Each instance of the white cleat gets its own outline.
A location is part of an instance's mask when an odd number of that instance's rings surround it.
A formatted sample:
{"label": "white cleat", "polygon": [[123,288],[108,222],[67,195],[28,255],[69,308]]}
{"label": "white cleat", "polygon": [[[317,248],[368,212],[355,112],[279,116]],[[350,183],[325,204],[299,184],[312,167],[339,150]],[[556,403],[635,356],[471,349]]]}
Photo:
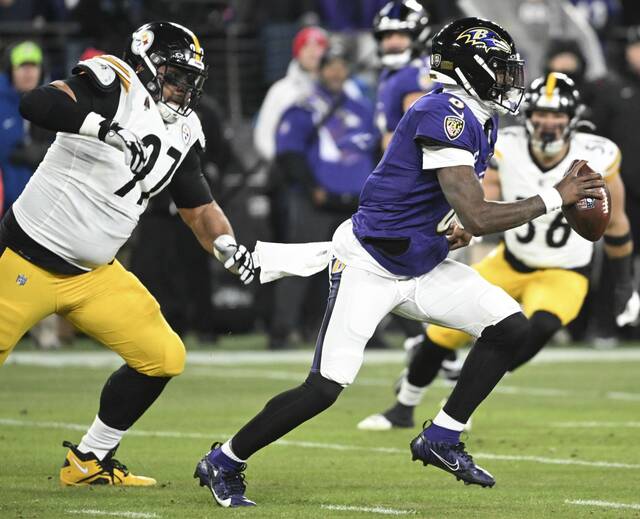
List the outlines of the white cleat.
{"label": "white cleat", "polygon": [[385,431],[393,429],[393,425],[383,414],[374,414],[364,419],[358,423],[357,427],[359,430],[378,431]]}

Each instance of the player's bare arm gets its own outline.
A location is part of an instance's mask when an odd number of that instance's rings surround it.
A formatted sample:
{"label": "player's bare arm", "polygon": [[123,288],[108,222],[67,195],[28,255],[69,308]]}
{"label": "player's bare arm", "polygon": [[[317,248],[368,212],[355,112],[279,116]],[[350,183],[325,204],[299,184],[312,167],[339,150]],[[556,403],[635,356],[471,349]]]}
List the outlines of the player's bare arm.
{"label": "player's bare arm", "polygon": [[[457,166],[438,169],[438,180],[448,201],[466,230],[475,236],[480,236],[506,230],[523,224],[547,212],[547,207],[541,196],[537,195],[520,201],[508,203],[489,201],[485,199],[483,190],[471,166]],[[605,184],[599,173],[577,177],[575,168],[557,184],[556,188],[562,199],[562,205],[570,205],[585,197],[603,198],[597,190]]]}
{"label": "player's bare arm", "polygon": [[214,201],[194,208],[184,208],[178,209],[180,215],[183,220],[191,229],[201,245],[207,252],[212,253],[213,250],[212,245],[218,237],[225,234],[233,236],[233,231],[229,222],[226,216],[218,204]]}

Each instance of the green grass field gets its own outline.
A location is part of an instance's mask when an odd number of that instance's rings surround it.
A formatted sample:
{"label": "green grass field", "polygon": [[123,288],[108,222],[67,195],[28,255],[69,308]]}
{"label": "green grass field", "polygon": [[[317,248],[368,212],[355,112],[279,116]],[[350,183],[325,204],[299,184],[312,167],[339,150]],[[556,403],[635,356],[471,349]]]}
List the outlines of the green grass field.
{"label": "green grass field", "polygon": [[[419,430],[367,433],[356,430],[358,420],[392,403],[391,384],[401,366],[401,361],[365,364],[355,385],[343,393],[336,406],[253,457],[247,470],[248,496],[258,503],[257,509],[226,510],[215,506],[209,493],[191,478],[195,464],[213,440],[225,440],[276,393],[299,383],[306,375],[308,362],[267,364],[189,365],[185,373],[169,385],[164,394],[124,440],[117,457],[135,472],[156,477],[160,485],[151,489],[96,488],[60,488],[57,473],[64,456],[63,439],[78,441],[95,414],[99,392],[111,368],[53,367],[13,364],[2,367],[0,378],[0,518],[126,517],[157,518],[254,517],[258,518],[381,517],[386,515],[437,518],[531,518],[640,517],[640,355],[626,360],[577,359],[533,364],[506,378],[474,416],[474,427],[466,442],[475,459],[495,476],[498,484],[492,489],[465,486],[446,473],[411,462],[407,443]],[[430,390],[418,413],[421,418],[431,418],[449,389],[440,382]],[[619,508],[583,503],[587,501],[617,503]]]}

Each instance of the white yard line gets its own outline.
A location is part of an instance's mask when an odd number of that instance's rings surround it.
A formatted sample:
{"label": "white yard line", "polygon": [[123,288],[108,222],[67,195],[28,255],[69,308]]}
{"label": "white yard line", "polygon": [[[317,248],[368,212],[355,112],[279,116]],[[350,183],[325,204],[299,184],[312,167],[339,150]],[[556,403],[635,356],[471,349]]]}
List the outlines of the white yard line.
{"label": "white yard line", "polygon": [[389,515],[405,515],[416,514],[415,510],[407,510],[395,509],[378,506],[374,507],[349,506],[345,505],[322,504],[321,508],[326,510],[339,511],[351,511],[382,514]]}
{"label": "white yard line", "polygon": [[[506,455],[490,453],[474,453],[475,458],[499,461],[518,461],[556,465],[568,465],[620,469],[640,470],[640,464],[633,464],[603,461],[592,461],[573,459],[552,458],[536,456],[514,455]],[[391,447],[374,447],[281,439],[274,443],[277,445],[304,448],[344,451],[355,451],[372,453],[397,454],[408,456],[408,450]],[[227,433],[216,432],[202,433],[187,433],[176,431],[147,431],[135,429],[127,432],[128,436],[153,437],[162,437],[186,439],[210,440],[217,437],[224,438],[231,436]],[[85,431],[89,425],[59,422],[22,420],[6,418],[0,418],[0,425],[20,427],[64,429],[78,431]]]}
{"label": "white yard line", "polygon": [[640,428],[640,422],[628,421],[621,422],[595,421],[574,421],[572,422],[557,422],[549,424],[553,427],[564,428],[636,428]]}
{"label": "white yard line", "polygon": [[[302,350],[277,352],[271,351],[192,351],[187,354],[187,364],[191,366],[205,366],[214,365],[225,366],[277,364],[309,364],[313,356],[313,350]],[[41,351],[12,352],[7,360],[7,364],[19,364],[52,367],[78,366],[91,367],[118,366],[123,362],[115,353],[108,351],[95,351],[77,352],[57,351],[53,352]],[[640,347],[625,348],[604,351],[579,348],[549,348],[542,351],[532,362],[533,364],[548,363],[587,362],[640,362]],[[406,352],[399,350],[373,351],[365,352],[365,364],[374,365],[392,363],[403,363]],[[467,350],[462,350],[460,354],[465,355]]]}
{"label": "white yard line", "polygon": [[74,510],[65,510],[66,513],[80,515],[103,516],[108,516],[129,518],[136,519],[153,519],[160,518],[160,516],[154,513],[137,512],[127,511],[107,511],[91,509],[84,509]]}
{"label": "white yard line", "polygon": [[640,510],[640,504],[632,504],[612,502],[597,500],[565,500],[565,504],[579,505],[584,506],[591,506],[607,508],[620,509]]}
{"label": "white yard line", "polygon": [[[631,393],[611,392],[603,393],[595,391],[591,392],[566,390],[554,388],[534,387],[523,387],[500,384],[494,388],[493,393],[505,395],[540,397],[547,398],[574,397],[583,399],[587,397],[598,399],[630,401],[640,401],[640,393]],[[296,372],[238,368],[224,368],[197,366],[188,372],[188,376],[203,377],[234,378],[281,380],[300,383],[307,377],[307,372],[300,371]],[[354,386],[391,387],[393,379],[360,377],[354,382]],[[452,389],[451,383],[443,380],[435,380],[433,387]]]}

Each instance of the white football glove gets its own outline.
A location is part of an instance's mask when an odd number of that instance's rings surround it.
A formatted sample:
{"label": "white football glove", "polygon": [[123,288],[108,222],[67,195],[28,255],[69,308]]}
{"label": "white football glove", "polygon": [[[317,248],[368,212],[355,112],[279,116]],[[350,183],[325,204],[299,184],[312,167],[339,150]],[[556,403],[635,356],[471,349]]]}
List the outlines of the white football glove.
{"label": "white football glove", "polygon": [[239,276],[243,284],[248,285],[253,281],[255,274],[255,268],[252,255],[244,245],[238,245],[233,237],[229,235],[220,235],[214,242],[213,252],[216,258],[223,263],[224,267],[232,273]]}
{"label": "white football glove", "polygon": [[79,134],[94,137],[119,150],[124,153],[124,160],[134,174],[138,174],[142,171],[148,160],[148,155],[144,144],[134,133],[122,127],[115,120],[108,120],[94,112],[88,114],[79,130]]}
{"label": "white football glove", "polygon": [[633,323],[638,320],[638,318],[640,315],[640,297],[637,291],[634,291],[629,299],[626,304],[625,308],[620,314],[616,316],[616,322],[619,328]]}

